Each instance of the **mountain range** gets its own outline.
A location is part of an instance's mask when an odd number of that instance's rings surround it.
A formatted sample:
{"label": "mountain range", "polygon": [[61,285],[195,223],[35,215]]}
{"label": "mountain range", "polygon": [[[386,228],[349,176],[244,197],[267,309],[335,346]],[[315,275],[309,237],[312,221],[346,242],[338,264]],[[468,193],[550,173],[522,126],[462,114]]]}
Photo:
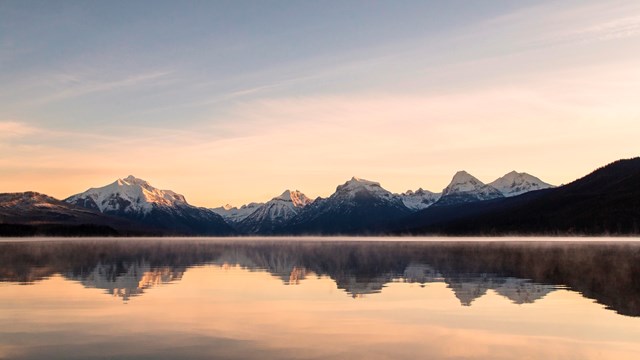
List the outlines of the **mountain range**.
{"label": "mountain range", "polygon": [[144,180],[130,176],[101,187],[92,188],[61,201],[35,192],[0,194],[0,235],[8,236],[31,235],[172,235],[205,236],[262,235],[338,235],[429,234],[452,235],[561,234],[638,234],[640,218],[640,158],[616,161],[567,185],[555,187],[532,175],[513,171],[487,184],[464,171],[457,172],[447,186],[439,193],[420,189],[399,194],[392,193],[376,182],[354,177],[337,187],[334,193],[326,198],[311,199],[298,190],[288,190],[264,203],[251,203],[238,208],[230,206],[209,209],[190,205],[183,196],[173,191],[157,189]]}

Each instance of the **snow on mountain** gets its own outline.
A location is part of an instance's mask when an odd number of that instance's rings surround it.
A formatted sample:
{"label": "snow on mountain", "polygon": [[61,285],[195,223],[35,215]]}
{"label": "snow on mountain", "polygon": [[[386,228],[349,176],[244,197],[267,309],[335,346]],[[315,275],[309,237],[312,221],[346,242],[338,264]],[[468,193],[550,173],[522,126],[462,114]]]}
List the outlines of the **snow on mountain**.
{"label": "snow on mountain", "polygon": [[270,233],[277,227],[283,225],[294,217],[305,207],[314,202],[298,190],[293,191],[287,190],[280,195],[272,199],[266,203],[260,206],[238,224],[238,228],[245,232],[252,233]]}
{"label": "snow on mountain", "polygon": [[112,183],[103,187],[97,188],[92,188],[82,193],[74,195],[65,200],[67,202],[98,210],[103,213],[112,212],[142,213],[147,214],[155,207],[166,207],[189,206],[183,196],[172,191],[168,190],[160,190],[153,187],[147,182],[131,175],[123,179],[119,179]]}
{"label": "snow on mountain", "polygon": [[188,204],[183,196],[170,190],[161,190],[151,186],[148,182],[130,175],[123,179],[119,179],[108,185],[97,188],[92,188],[82,193],[71,196],[64,201],[68,203],[99,211],[103,213],[132,219],[179,234],[220,235],[233,233],[233,231],[220,215],[208,209],[196,207]]}
{"label": "snow on mountain", "polygon": [[278,230],[282,232],[312,234],[332,234],[374,231],[385,224],[411,212],[403,203],[400,197],[382,188],[379,183],[354,177],[352,179],[337,187],[335,192],[329,197],[325,199],[317,199],[309,205],[283,229]]}
{"label": "snow on mountain", "polygon": [[545,189],[553,187],[553,185],[544,182],[536,177],[526,173],[519,173],[515,171],[512,171],[502,177],[497,179],[489,184],[501,192],[506,197],[516,196],[531,191]]}
{"label": "snow on mountain", "polygon": [[448,186],[443,190],[443,196],[448,195],[452,193],[467,192],[476,192],[483,189],[482,188],[486,185],[465,171],[459,171],[453,176],[452,180]]}
{"label": "snow on mountain", "polygon": [[294,191],[286,190],[283,194],[271,200],[282,201],[286,203],[291,202],[294,207],[298,208],[306,206],[312,203],[313,199],[308,198],[305,194],[297,190]]}
{"label": "snow on mountain", "polygon": [[365,192],[373,196],[385,199],[390,199],[394,197],[392,193],[382,188],[379,183],[355,177],[352,177],[352,179],[337,187],[335,193],[329,198],[348,200],[352,200],[362,193]]}
{"label": "snow on mountain", "polygon": [[493,199],[504,197],[500,191],[489,185],[485,184],[465,171],[458,171],[454,176],[448,186],[443,190],[442,195],[435,205],[448,205]]}
{"label": "snow on mountain", "polygon": [[434,204],[440,198],[441,194],[439,193],[434,193],[420,188],[415,191],[409,190],[406,192],[398,195],[406,207],[414,211],[418,211],[426,208]]}
{"label": "snow on mountain", "polygon": [[265,203],[257,203],[253,202],[242,206],[240,208],[234,207],[228,204],[222,207],[214,208],[210,210],[220,215],[227,221],[231,223],[238,223],[243,220],[250,215]]}

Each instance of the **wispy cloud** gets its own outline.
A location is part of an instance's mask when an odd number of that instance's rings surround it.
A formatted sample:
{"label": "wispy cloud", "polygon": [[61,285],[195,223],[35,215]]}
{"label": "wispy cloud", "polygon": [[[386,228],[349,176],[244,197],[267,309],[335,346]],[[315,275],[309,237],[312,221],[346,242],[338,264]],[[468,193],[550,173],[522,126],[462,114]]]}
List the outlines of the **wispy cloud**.
{"label": "wispy cloud", "polygon": [[127,90],[138,90],[142,88],[168,86],[173,81],[171,77],[172,71],[153,71],[117,76],[110,76],[93,71],[85,72],[75,72],[59,71],[34,74],[14,86],[11,91],[7,90],[0,93],[0,102],[4,96],[4,101],[9,103],[11,107],[20,109],[73,99],[87,95],[112,92],[116,91],[121,92]]}
{"label": "wispy cloud", "polygon": [[32,134],[37,131],[37,129],[28,125],[27,124],[15,121],[0,121],[0,139],[4,139],[17,138]]}
{"label": "wispy cloud", "polygon": [[51,75],[52,87],[62,89],[53,95],[40,99],[41,102],[53,101],[81,96],[99,92],[104,92],[143,85],[147,85],[156,84],[159,80],[168,78],[166,77],[172,73],[169,71],[155,71],[147,73],[135,74],[111,80],[102,80],[93,78],[90,76],[65,73]]}
{"label": "wispy cloud", "polygon": [[569,39],[572,39],[586,41],[596,41],[616,39],[631,37],[640,35],[640,16],[633,16],[631,17],[624,17],[615,19],[583,28],[575,31],[570,32],[565,36]]}
{"label": "wispy cloud", "polygon": [[636,37],[640,34],[640,3],[634,1],[584,2],[569,2],[554,1],[538,3],[532,6],[520,8],[508,13],[475,24],[471,24],[466,28],[451,34],[451,39],[462,39],[463,43],[477,39],[481,44],[490,41],[495,49],[504,55],[534,50],[538,50],[574,44],[588,44],[617,39]]}

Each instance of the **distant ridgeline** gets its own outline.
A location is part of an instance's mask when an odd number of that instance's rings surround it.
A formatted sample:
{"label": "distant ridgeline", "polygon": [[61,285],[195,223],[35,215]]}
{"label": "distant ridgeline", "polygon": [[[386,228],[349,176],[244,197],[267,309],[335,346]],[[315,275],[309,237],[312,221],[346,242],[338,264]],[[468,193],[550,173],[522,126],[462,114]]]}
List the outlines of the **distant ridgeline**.
{"label": "distant ridgeline", "polygon": [[567,185],[555,187],[529,174],[512,172],[486,185],[463,170],[455,174],[450,184],[440,194],[420,189],[399,194],[390,193],[377,183],[355,177],[340,186],[327,198],[310,199],[299,191],[289,190],[265,203],[250,203],[239,208],[228,206],[210,209],[190,205],[183,196],[172,191],[156,189],[145,181],[131,176],[102,187],[90,189],[61,201],[35,192],[0,194],[0,236],[173,236],[312,235],[629,235],[640,234],[640,158],[615,161]]}

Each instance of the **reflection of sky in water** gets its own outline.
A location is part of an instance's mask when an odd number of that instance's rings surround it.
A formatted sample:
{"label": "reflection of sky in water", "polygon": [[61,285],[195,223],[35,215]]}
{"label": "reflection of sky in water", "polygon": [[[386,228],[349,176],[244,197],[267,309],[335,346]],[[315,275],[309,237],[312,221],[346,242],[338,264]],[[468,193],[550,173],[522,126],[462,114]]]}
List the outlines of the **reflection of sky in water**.
{"label": "reflection of sky in water", "polygon": [[[481,269],[472,260],[452,267],[447,261],[436,265],[418,261],[408,255],[416,251],[380,251],[370,247],[360,248],[336,247],[325,252],[310,245],[302,249],[284,245],[277,247],[237,247],[188,249],[133,247],[135,255],[99,250],[98,262],[78,261],[79,266],[68,263],[62,272],[50,252],[36,261],[37,269],[26,266],[24,262],[2,263],[2,279],[7,281],[10,273],[19,278],[34,276],[29,269],[43,276],[21,286],[20,281],[4,283],[0,292],[0,358],[237,358],[473,358],[594,358],[637,359],[640,353],[640,317],[623,316],[594,301],[612,295],[601,288],[603,279],[617,282],[615,271],[602,274],[603,278],[577,279],[565,277],[566,282],[536,282],[537,276],[548,271],[567,274],[563,264],[552,261],[531,269],[535,274],[530,278],[503,275],[514,270],[505,265],[504,271],[469,272],[469,268]],[[510,252],[498,255],[478,254],[495,262]],[[622,301],[632,302],[633,292],[618,294]],[[68,249],[61,246],[61,259],[70,260]],[[71,256],[76,259],[94,259],[88,251],[84,256]],[[581,288],[581,281],[592,282],[592,288]],[[115,295],[126,302],[116,301],[104,293]],[[616,258],[623,266],[630,259]],[[583,270],[575,263],[576,274]],[[633,258],[635,252],[625,251]]]}

